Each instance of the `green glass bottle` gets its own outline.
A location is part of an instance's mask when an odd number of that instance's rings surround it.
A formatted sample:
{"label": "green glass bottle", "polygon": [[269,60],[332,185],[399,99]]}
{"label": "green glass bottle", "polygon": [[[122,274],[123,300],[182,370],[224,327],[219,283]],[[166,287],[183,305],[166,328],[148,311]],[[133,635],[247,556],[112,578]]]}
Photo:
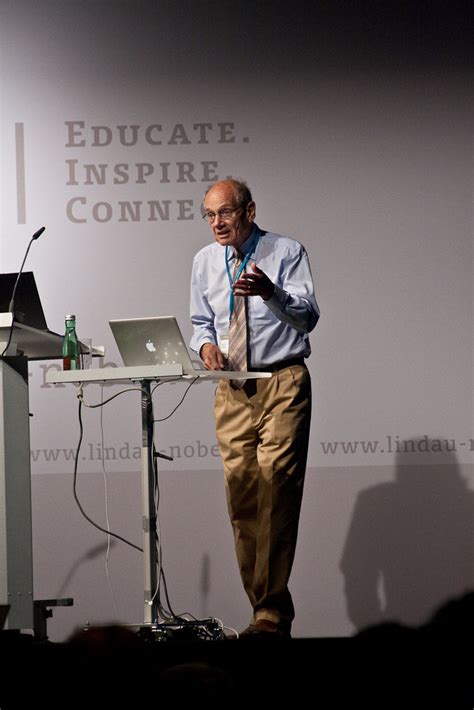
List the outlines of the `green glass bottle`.
{"label": "green glass bottle", "polygon": [[76,315],[66,315],[65,320],[66,325],[62,348],[63,360],[63,370],[75,370],[80,369],[80,354],[78,341],[76,333]]}

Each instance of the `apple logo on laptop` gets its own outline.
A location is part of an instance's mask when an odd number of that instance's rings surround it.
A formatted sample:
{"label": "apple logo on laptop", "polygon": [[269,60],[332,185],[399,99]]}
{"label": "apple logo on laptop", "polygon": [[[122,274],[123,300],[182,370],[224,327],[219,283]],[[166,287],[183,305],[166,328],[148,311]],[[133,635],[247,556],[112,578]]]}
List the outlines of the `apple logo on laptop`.
{"label": "apple logo on laptop", "polygon": [[149,339],[146,344],[146,347],[149,352],[156,352],[156,348],[153,342]]}

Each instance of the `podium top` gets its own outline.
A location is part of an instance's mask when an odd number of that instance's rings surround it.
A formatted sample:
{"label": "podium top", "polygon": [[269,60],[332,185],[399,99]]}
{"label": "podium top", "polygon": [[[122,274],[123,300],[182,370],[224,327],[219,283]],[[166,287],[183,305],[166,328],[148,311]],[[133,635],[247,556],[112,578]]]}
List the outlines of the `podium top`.
{"label": "podium top", "polygon": [[197,378],[201,381],[216,381],[222,379],[246,379],[269,378],[272,373],[268,372],[246,372],[224,371],[196,370],[191,374],[183,374],[182,365],[174,364],[172,365],[155,365],[124,367],[111,367],[85,370],[65,371],[50,371],[46,373],[46,381],[51,384],[90,382],[100,383],[106,381],[119,383],[128,380],[190,380]]}
{"label": "podium top", "polygon": [[[29,359],[33,360],[54,359],[62,358],[62,348],[63,336],[48,330],[41,330],[15,321],[13,328],[12,341],[16,346],[18,353],[24,355]],[[8,341],[9,333],[13,317],[11,313],[0,313],[0,342],[4,341]]]}
{"label": "podium top", "polygon": [[[22,354],[30,360],[62,359],[62,352],[63,336],[47,329],[40,329],[15,321],[13,326],[12,343],[14,343],[18,352],[13,354]],[[7,342],[13,318],[13,313],[0,313],[0,342]],[[93,347],[93,356],[100,356],[104,354],[104,347]],[[4,349],[1,347],[0,352]]]}

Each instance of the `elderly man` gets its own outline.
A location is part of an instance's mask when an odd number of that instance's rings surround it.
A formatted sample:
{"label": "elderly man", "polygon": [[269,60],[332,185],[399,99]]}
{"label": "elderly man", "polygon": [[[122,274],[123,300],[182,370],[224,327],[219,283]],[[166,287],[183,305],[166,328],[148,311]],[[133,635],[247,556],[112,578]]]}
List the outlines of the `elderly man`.
{"label": "elderly man", "polygon": [[306,249],[293,239],[264,231],[255,224],[256,205],[246,184],[235,180],[224,180],[211,186],[205,194],[202,210],[204,218],[210,225],[215,241],[202,249],[194,258],[191,287],[191,317],[194,328],[191,346],[200,356],[206,368],[271,372],[271,378],[220,381],[216,391],[215,412],[217,438],[224,467],[228,508],[233,529],[237,558],[244,587],[254,611],[250,626],[241,635],[274,638],[289,638],[294,612],[288,582],[294,558],[309,439],[311,408],[311,382],[304,360],[310,353],[308,333],[316,326],[319,316]]}

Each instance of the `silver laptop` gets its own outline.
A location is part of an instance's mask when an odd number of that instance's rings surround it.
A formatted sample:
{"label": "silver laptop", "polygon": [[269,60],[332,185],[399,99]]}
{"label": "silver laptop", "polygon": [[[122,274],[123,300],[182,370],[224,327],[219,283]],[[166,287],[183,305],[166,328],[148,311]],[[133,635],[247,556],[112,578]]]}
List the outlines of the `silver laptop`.
{"label": "silver laptop", "polygon": [[191,374],[196,370],[191,359],[175,316],[156,317],[111,320],[109,323],[125,366],[164,365],[178,364],[182,366],[184,374]]}

